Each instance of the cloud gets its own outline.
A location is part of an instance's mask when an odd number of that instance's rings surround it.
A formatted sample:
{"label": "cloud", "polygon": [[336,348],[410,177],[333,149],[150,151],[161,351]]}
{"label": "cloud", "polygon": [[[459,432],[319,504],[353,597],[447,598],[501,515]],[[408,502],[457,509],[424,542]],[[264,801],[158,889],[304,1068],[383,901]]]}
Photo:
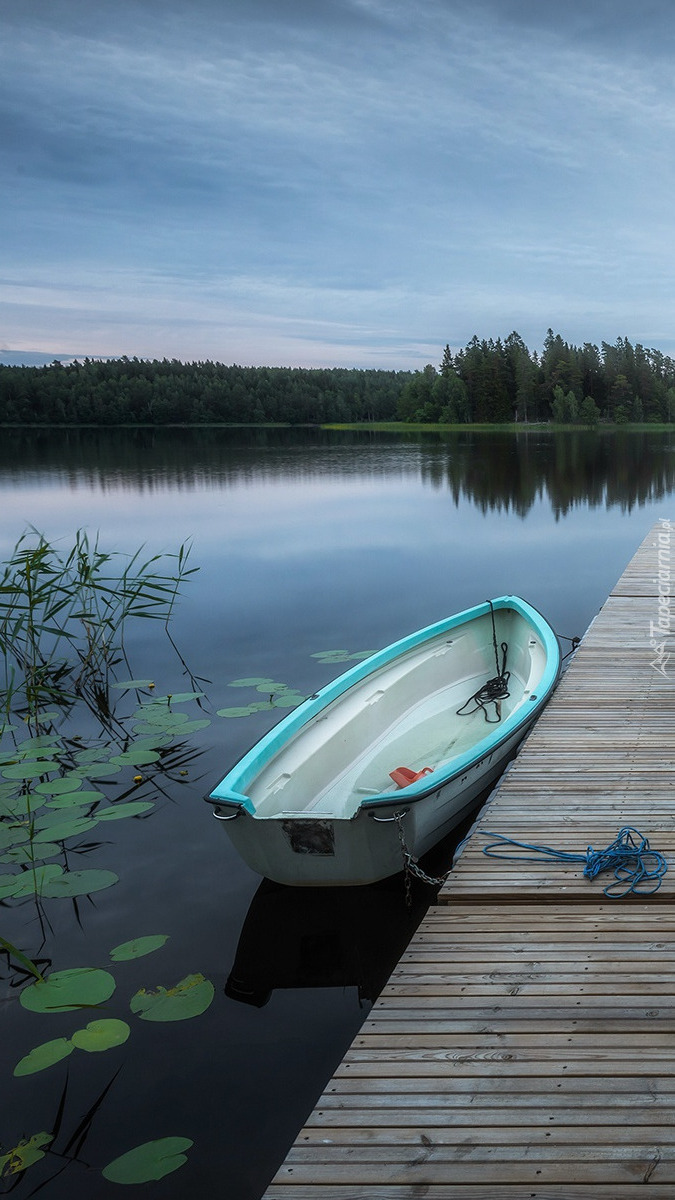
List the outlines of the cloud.
{"label": "cloud", "polygon": [[91,6],[65,0],[55,21],[53,5],[33,0],[11,11],[0,59],[0,195],[3,205],[2,337],[13,346],[83,345],[89,353],[158,353],[162,345],[187,357],[214,356],[224,337],[237,361],[296,361],[293,355],[324,354],[326,361],[378,362],[389,347],[392,366],[418,365],[418,350],[460,340],[466,328],[490,337],[518,325],[526,340],[540,342],[549,323],[590,341],[632,311],[634,325],[666,329],[674,298],[663,256],[673,241],[671,154],[675,96],[669,63],[646,52],[663,25],[666,44],[674,23],[665,6],[649,3],[633,21],[624,1],[612,7],[613,23],[574,0],[564,10],[512,0],[473,5],[445,0],[357,0],[321,4],[308,0],[166,3],[148,0]]}
{"label": "cloud", "polygon": [[644,0],[638,10],[632,0],[596,0],[590,5],[587,0],[567,0],[563,6],[543,3],[538,0],[486,0],[484,8],[500,25],[513,26],[530,31],[540,30],[555,36],[562,36],[574,46],[594,47],[606,53],[635,55],[646,54],[666,57],[672,52],[673,40],[672,11],[667,0]]}

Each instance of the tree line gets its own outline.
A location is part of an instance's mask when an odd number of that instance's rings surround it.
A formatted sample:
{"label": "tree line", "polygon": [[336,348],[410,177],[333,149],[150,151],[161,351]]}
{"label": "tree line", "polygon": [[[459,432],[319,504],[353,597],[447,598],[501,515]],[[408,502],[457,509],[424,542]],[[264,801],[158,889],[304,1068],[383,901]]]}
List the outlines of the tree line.
{"label": "tree line", "polygon": [[593,425],[603,420],[621,424],[631,421],[668,422],[675,420],[675,361],[656,350],[618,338],[615,344],[572,346],[549,328],[541,354],[530,351],[516,331],[503,340],[473,339],[454,355],[447,344],[438,368],[430,363],[417,372],[342,368],[320,369],[229,366],[211,362],[183,363],[177,360],[89,359],[44,367],[0,367],[0,423],[78,425],[269,423],[309,424],[390,421],[455,424],[560,422]]}
{"label": "tree line", "polygon": [[380,370],[245,367],[207,362],[186,364],[176,360],[146,360],[123,358],[105,361],[86,359],[66,365],[56,362],[46,367],[0,367],[0,423],[89,424],[111,425],[130,424],[274,423],[311,424],[393,420],[404,383],[410,379],[412,373]]}
{"label": "tree line", "polygon": [[549,328],[541,354],[531,353],[518,333],[512,333],[504,340],[479,340],[477,336],[454,356],[447,345],[438,370],[430,363],[404,385],[397,409],[398,419],[413,422],[468,423],[543,422],[549,421],[595,425],[601,420],[622,424],[630,421],[671,422],[675,417],[675,362],[657,350],[631,344],[627,338],[618,338],[615,344],[572,346]]}

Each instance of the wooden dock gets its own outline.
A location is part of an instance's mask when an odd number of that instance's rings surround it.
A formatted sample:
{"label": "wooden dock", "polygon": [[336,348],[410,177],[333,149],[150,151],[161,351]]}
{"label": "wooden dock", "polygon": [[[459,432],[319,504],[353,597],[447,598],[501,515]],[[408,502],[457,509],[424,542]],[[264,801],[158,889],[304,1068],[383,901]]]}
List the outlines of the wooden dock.
{"label": "wooden dock", "polygon": [[[587,633],[550,704],[478,818],[449,878],[267,1191],[266,1200],[601,1200],[675,1197],[675,633],[667,629],[675,552],[675,530],[662,523],[650,532]],[[579,852],[608,845],[625,824],[639,829],[671,864],[657,894],[609,901],[602,892],[608,877],[587,880],[581,864],[527,863],[487,858],[482,851],[492,833]]]}

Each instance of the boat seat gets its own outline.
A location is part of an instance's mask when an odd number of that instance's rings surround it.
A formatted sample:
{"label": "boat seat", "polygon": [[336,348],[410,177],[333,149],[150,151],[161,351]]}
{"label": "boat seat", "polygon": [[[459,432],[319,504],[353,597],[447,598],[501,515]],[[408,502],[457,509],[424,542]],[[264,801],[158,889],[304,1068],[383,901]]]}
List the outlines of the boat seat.
{"label": "boat seat", "polygon": [[400,789],[410,786],[410,785],[426,775],[432,773],[433,768],[427,766],[419,771],[415,771],[407,767],[403,766],[395,769],[394,771],[390,772],[390,776]]}

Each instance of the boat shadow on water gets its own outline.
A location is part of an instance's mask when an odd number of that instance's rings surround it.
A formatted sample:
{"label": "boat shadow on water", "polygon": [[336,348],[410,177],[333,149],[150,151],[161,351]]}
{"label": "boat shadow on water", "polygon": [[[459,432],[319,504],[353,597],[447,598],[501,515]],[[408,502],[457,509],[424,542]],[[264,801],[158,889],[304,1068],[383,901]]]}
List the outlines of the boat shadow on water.
{"label": "boat shadow on water", "polygon": [[[360,1004],[375,1002],[430,905],[434,903],[438,888],[415,878],[410,881],[410,904],[406,903],[406,879],[402,872],[372,885],[337,888],[295,888],[264,879],[256,891],[243,923],[235,956],[224,991],[233,1000],[258,1008],[264,1007],[277,989],[356,987]],[[431,878],[447,873],[455,851],[475,819],[475,813],[420,860],[420,865]],[[478,807],[487,797],[489,791],[480,798]]]}

